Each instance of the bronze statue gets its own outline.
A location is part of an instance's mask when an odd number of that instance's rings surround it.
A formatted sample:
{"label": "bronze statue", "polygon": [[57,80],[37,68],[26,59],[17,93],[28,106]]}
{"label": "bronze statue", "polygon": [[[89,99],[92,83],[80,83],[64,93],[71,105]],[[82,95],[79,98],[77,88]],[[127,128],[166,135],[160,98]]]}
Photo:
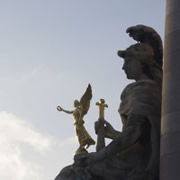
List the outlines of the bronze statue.
{"label": "bronze statue", "polygon": [[79,155],[74,157],[74,164],[64,168],[56,178],[55,180],[74,180],[78,179],[85,180],[159,180],[159,157],[160,135],[161,104],[162,76],[162,42],[155,30],[149,27],[141,25],[128,28],[127,32],[138,42],[125,50],[118,51],[119,56],[124,59],[123,69],[128,79],[132,79],[136,81],[127,86],[123,91],[121,95],[121,101],[119,109],[119,112],[123,126],[122,132],[117,131],[104,119],[104,126],[98,126],[99,122],[95,122],[95,130],[97,133],[104,127],[104,138],[108,138],[113,139],[111,143],[101,149],[97,152],[93,152],[85,155]]}
{"label": "bronze statue", "polygon": [[95,142],[91,137],[87,131],[84,126],[84,122],[83,118],[85,114],[86,115],[89,109],[90,105],[90,101],[92,98],[92,92],[91,85],[89,84],[86,90],[86,91],[83,96],[82,96],[80,101],[76,100],[75,99],[74,104],[75,110],[71,111],[65,110],[60,106],[57,107],[58,112],[59,111],[62,111],[68,114],[73,114],[74,120],[74,124],[79,143],[80,145],[78,149],[75,153],[76,155],[79,154],[86,154],[88,153],[86,149],[91,145],[94,145],[95,143]]}

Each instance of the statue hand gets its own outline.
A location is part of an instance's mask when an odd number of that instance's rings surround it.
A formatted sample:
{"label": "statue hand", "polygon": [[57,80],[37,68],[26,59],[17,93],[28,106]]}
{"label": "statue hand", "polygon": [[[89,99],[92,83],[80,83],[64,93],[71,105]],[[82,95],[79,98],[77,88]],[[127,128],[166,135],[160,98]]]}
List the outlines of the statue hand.
{"label": "statue hand", "polygon": [[104,125],[104,127],[105,137],[109,138],[114,139],[117,134],[117,131],[113,128],[111,124],[105,120],[99,120],[101,121],[96,121],[95,124],[95,133],[98,134],[99,130],[100,130],[102,121],[103,121]]}
{"label": "statue hand", "polygon": [[64,110],[60,107],[62,106],[57,106],[57,110],[59,111],[63,111]]}
{"label": "statue hand", "polygon": [[105,128],[104,126],[105,132],[105,137],[113,139],[116,133],[116,131],[109,122],[108,122],[104,120],[104,122]]}

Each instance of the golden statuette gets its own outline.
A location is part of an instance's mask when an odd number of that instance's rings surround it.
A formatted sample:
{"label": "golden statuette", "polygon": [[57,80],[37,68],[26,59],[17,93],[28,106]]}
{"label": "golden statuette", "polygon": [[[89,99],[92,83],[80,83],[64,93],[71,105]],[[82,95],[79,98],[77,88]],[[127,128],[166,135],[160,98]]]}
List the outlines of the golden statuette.
{"label": "golden statuette", "polygon": [[80,154],[86,154],[89,152],[86,150],[90,145],[94,145],[95,143],[95,142],[91,137],[87,131],[84,126],[84,122],[83,118],[85,114],[86,115],[89,109],[90,105],[90,101],[92,98],[92,92],[91,85],[89,84],[84,94],[81,98],[80,101],[76,100],[74,101],[74,105],[75,109],[73,111],[69,111],[65,110],[60,106],[57,107],[57,108],[58,111],[62,111],[68,114],[73,114],[75,130],[77,135],[80,146],[79,147],[75,153],[75,155]]}
{"label": "golden statuette", "polygon": [[108,106],[109,105],[105,104],[105,100],[104,99],[100,99],[100,101],[95,103],[97,104],[95,105],[99,106],[99,119],[104,119],[104,112],[105,108],[108,108]]}

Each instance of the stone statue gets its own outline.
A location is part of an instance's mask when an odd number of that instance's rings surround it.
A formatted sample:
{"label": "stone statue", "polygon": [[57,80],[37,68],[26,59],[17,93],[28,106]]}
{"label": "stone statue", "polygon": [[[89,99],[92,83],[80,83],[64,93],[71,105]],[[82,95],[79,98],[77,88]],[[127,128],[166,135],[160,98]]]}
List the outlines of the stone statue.
{"label": "stone statue", "polygon": [[95,142],[88,133],[84,126],[84,122],[83,118],[85,114],[87,114],[88,111],[90,106],[90,101],[92,98],[92,94],[91,85],[89,84],[86,90],[86,91],[82,97],[80,101],[76,100],[75,99],[74,104],[75,110],[71,111],[64,110],[61,106],[58,106],[57,109],[58,111],[62,111],[68,114],[73,114],[74,120],[74,124],[79,143],[80,145],[78,149],[75,153],[76,155],[79,154],[86,154],[88,153],[86,149],[91,145],[94,145],[95,143]]}
{"label": "stone statue", "polygon": [[139,42],[124,50],[118,51],[119,56],[124,59],[123,69],[128,79],[132,79],[136,81],[127,86],[123,91],[121,95],[121,101],[119,109],[119,112],[123,126],[122,132],[117,131],[104,119],[104,126],[99,126],[98,120],[95,124],[95,131],[98,133],[104,127],[104,138],[108,138],[113,139],[111,143],[101,149],[97,152],[93,152],[85,155],[80,155],[74,156],[74,164],[66,167],[62,170],[55,180],[159,180],[159,166],[160,127],[161,109],[161,100],[162,78],[162,42],[155,30],[149,27],[143,25],[139,25],[128,28],[127,31],[132,38]]}

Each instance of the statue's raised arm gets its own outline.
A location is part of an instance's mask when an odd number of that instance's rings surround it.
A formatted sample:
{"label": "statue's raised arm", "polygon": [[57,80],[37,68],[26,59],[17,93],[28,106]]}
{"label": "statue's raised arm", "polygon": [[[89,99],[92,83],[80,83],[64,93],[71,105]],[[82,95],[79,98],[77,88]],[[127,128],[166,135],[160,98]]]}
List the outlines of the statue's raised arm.
{"label": "statue's raised arm", "polygon": [[57,110],[61,112],[61,111],[66,113],[69,114],[73,114],[74,111],[69,111],[64,109],[60,106],[57,106]]}

